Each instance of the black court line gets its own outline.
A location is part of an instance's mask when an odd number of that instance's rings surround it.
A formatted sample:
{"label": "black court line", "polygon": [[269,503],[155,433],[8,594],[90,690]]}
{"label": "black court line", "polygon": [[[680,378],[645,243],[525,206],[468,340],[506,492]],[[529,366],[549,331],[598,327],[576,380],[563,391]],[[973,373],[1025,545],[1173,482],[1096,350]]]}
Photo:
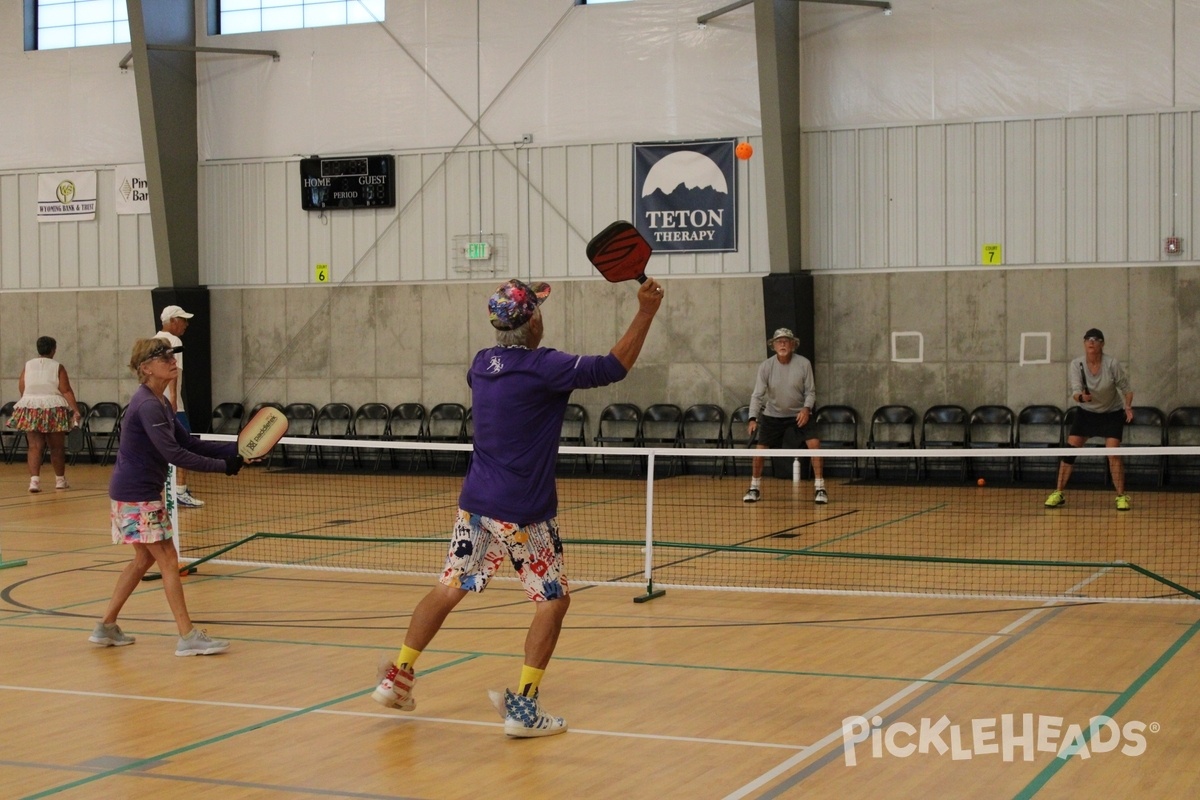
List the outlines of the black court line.
{"label": "black court line", "polygon": [[[710,549],[671,561],[655,565],[655,570],[676,566],[717,553],[728,553],[729,549],[747,545],[794,531],[824,523],[833,520],[859,513],[859,509],[853,509],[830,516],[774,531],[740,541],[731,545]],[[621,581],[644,575],[644,570],[608,579],[612,582]],[[587,544],[587,542],[575,540],[571,544]]]}

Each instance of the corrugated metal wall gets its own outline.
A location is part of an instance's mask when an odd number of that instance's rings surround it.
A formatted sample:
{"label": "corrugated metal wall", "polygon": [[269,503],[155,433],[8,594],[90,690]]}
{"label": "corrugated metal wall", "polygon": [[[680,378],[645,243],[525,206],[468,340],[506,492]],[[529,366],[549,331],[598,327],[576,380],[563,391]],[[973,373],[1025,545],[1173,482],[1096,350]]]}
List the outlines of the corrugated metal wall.
{"label": "corrugated metal wall", "polygon": [[[1139,264],[1196,260],[1191,246],[1198,223],[1192,200],[1197,177],[1192,163],[1198,146],[1195,111],[807,131],[801,135],[804,170],[804,265],[811,270],[938,268],[983,265],[982,245],[1001,244],[1004,265]],[[1177,257],[1163,252],[1167,236],[1183,237],[1185,251]]]}
{"label": "corrugated metal wall", "polygon": [[[632,210],[632,150],[630,144],[596,144],[516,149],[467,149],[444,153],[397,154],[398,185],[395,209],[312,212],[302,210],[297,160],[210,164],[201,168],[201,280],[210,286],[313,284],[316,264],[329,264],[333,283],[442,281],[514,275],[550,278],[595,276],[583,250],[590,236],[617,218],[629,218]],[[761,224],[763,196],[761,159],[739,162],[739,251],[732,253],[670,256],[653,261],[654,274],[685,275],[766,272],[766,227]],[[505,257],[468,267],[453,250],[455,237],[504,234]]]}
{"label": "corrugated metal wall", "polygon": [[98,197],[96,218],[92,221],[43,223],[37,222],[37,172],[0,173],[0,290],[139,287],[157,285],[150,215],[117,215],[115,209],[114,169],[110,167],[96,168]]}
{"label": "corrugated metal wall", "polygon": [[[1001,244],[1004,266],[1177,263],[1196,260],[1191,245],[1200,226],[1193,200],[1199,176],[1194,169],[1198,111],[815,130],[802,133],[805,268],[815,270],[958,268],[982,265],[982,245]],[[507,275],[554,278],[589,276],[582,246],[594,231],[631,212],[631,147],[625,143],[398,154],[398,207],[386,210],[303,212],[296,159],[207,164],[201,167],[201,281],[211,286],[313,284],[315,264],[329,264],[334,282],[446,281]],[[92,222],[37,224],[35,172],[0,174],[0,290],[156,286],[149,217],[115,215],[112,168],[98,168],[99,210]],[[666,276],[766,272],[766,232],[762,224],[762,160],[741,161],[739,252],[726,254],[669,256],[654,263]],[[452,251],[454,238],[480,233],[506,235],[507,259],[481,271],[464,269]],[[1165,236],[1181,236],[1185,251],[1176,257],[1162,250]]]}

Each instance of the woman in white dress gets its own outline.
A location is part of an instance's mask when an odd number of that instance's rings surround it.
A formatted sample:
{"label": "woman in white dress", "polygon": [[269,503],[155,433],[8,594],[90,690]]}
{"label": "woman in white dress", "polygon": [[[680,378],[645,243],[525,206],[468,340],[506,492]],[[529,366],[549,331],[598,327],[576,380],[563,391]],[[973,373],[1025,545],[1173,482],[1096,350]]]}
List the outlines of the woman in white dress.
{"label": "woman in white dress", "polygon": [[65,368],[55,360],[56,339],[44,335],[36,341],[38,357],[27,361],[19,379],[21,399],[16,402],[7,425],[26,434],[28,446],[27,461],[30,476],[29,493],[40,492],[40,474],[45,448],[49,445],[52,465],[55,475],[55,488],[61,490],[69,488],[65,475],[65,436],[72,426],[81,424],[81,415]]}

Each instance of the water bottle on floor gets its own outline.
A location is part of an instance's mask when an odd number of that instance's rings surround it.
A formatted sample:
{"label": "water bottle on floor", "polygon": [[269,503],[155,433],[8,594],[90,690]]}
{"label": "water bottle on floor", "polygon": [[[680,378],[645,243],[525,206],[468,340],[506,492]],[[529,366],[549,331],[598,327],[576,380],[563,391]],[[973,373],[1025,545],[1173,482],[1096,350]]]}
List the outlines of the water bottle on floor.
{"label": "water bottle on floor", "polygon": [[801,480],[801,464],[799,458],[797,457],[793,459],[792,478],[794,483],[799,483]]}

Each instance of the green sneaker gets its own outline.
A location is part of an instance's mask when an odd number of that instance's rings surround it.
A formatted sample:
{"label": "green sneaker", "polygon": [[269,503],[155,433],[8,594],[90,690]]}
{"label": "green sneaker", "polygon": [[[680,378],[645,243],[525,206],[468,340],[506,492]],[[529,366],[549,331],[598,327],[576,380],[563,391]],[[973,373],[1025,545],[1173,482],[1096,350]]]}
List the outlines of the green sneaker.
{"label": "green sneaker", "polygon": [[1056,490],[1051,493],[1045,502],[1045,507],[1050,508],[1054,508],[1062,506],[1066,503],[1065,497],[1062,491]]}
{"label": "green sneaker", "polygon": [[1130,499],[1128,495],[1123,494],[1116,497],[1116,509],[1119,511],[1127,511],[1131,509]]}

